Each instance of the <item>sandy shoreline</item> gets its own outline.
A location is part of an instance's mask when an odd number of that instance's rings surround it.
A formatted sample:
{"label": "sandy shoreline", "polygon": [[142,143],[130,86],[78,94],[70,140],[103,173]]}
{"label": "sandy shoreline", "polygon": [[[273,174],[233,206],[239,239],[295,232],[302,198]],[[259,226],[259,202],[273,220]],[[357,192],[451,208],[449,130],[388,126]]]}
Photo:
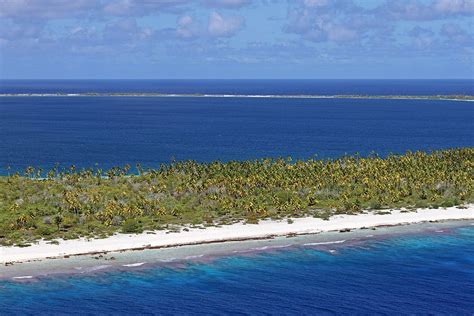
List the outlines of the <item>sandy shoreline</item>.
{"label": "sandy shoreline", "polygon": [[258,224],[246,224],[240,223],[218,227],[208,227],[204,229],[194,228],[176,233],[164,231],[148,232],[137,234],[119,234],[103,239],[88,240],[84,239],[70,240],[62,240],[56,245],[41,241],[29,247],[22,248],[18,247],[0,247],[0,263],[22,262],[47,259],[106,252],[114,252],[130,250],[151,249],[231,241],[265,239],[280,236],[311,234],[323,232],[347,230],[383,226],[390,226],[435,221],[474,219],[474,205],[470,205],[462,209],[454,207],[443,209],[420,209],[415,212],[402,212],[396,209],[389,214],[380,215],[370,212],[366,214],[352,215],[340,215],[334,216],[327,220],[309,217],[293,219],[293,223],[289,224],[287,220],[281,220],[277,221],[269,220],[262,221]]}

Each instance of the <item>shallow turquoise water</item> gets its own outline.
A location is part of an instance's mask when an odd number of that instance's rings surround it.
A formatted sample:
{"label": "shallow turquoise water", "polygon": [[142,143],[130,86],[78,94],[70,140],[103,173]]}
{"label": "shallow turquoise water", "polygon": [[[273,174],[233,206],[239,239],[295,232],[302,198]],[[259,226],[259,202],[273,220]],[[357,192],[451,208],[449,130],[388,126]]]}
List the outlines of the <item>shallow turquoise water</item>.
{"label": "shallow turquoise water", "polygon": [[474,313],[474,225],[439,234],[433,232],[420,235],[401,236],[344,247],[339,247],[334,254],[309,247],[299,247],[248,256],[229,256],[206,263],[189,263],[182,267],[157,267],[134,272],[113,272],[84,276],[71,276],[53,277],[27,283],[2,282],[0,286],[0,314],[57,314],[72,312],[78,314],[221,314],[225,313],[240,314],[341,314],[370,313],[467,314]]}
{"label": "shallow turquoise water", "polygon": [[[48,168],[56,164],[90,167],[97,163],[104,167],[139,162],[147,166],[157,166],[174,158],[179,160],[194,159],[201,161],[243,159],[292,155],[298,158],[307,158],[317,154],[321,157],[337,157],[347,153],[376,151],[382,155],[409,150],[426,150],[474,145],[474,108],[470,102],[421,100],[273,99],[224,98],[95,98],[14,97],[0,99],[0,174],[5,173],[5,166],[19,169],[32,165]],[[182,267],[157,267],[136,272],[111,272],[92,275],[51,277],[26,283],[0,282],[0,315],[37,314],[231,314],[343,314],[366,313],[474,314],[474,226],[455,230],[452,234],[433,234],[399,237],[339,248],[334,254],[309,247],[295,247],[256,255],[226,257],[206,263],[189,263]],[[322,81],[182,82],[45,82],[21,82],[0,83],[0,93],[103,92],[124,92],[282,94],[472,94],[472,81]]]}

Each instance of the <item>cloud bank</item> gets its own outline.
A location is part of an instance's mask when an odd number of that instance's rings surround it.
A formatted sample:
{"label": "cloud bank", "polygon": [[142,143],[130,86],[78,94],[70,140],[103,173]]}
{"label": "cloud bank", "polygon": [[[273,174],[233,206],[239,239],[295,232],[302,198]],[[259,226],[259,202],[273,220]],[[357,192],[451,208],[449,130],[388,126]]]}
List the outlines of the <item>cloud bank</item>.
{"label": "cloud bank", "polygon": [[62,65],[81,64],[92,71],[101,63],[101,71],[112,73],[111,69],[124,68],[124,61],[133,61],[138,76],[150,69],[169,69],[165,74],[179,72],[179,65],[185,64],[198,75],[205,68],[209,75],[223,71],[229,76],[246,70],[250,75],[290,73],[293,69],[304,76],[353,73],[374,69],[374,74],[383,74],[382,69],[390,69],[396,77],[423,65],[438,65],[431,70],[421,69],[429,76],[452,76],[473,77],[474,36],[473,32],[474,0],[421,0],[375,1],[369,2],[350,0],[155,0],[0,0],[0,70],[8,76],[21,73],[28,77],[27,68],[20,65],[27,63],[31,69],[41,69],[54,62]]}

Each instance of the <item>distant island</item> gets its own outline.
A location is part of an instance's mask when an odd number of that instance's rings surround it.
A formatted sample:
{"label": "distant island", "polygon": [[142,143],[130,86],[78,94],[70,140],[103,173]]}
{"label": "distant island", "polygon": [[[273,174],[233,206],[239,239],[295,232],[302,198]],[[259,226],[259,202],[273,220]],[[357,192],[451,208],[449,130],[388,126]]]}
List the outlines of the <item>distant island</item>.
{"label": "distant island", "polygon": [[474,101],[474,95],[366,95],[362,94],[334,95],[307,95],[303,94],[297,95],[261,95],[229,94],[203,94],[199,93],[193,94],[169,93],[141,92],[99,92],[71,93],[60,92],[56,93],[1,93],[0,97],[197,97],[220,98],[273,98],[318,99],[402,99],[425,100],[442,100],[465,101]]}

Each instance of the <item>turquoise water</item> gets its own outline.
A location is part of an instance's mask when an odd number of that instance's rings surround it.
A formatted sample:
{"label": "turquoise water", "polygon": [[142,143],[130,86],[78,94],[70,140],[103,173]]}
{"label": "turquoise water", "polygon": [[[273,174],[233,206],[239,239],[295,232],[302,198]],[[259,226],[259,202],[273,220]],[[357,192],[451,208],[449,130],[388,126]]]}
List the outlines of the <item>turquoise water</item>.
{"label": "turquoise water", "polygon": [[[102,167],[140,163],[151,168],[173,160],[237,160],[290,155],[297,158],[334,157],[358,152],[365,156],[373,150],[383,155],[411,150],[426,150],[468,146],[474,146],[474,108],[472,102],[417,100],[284,99],[260,98],[58,97],[1,97],[0,102],[0,175],[10,166],[14,170],[32,165],[48,168],[58,163],[62,166],[92,167],[96,162]],[[473,226],[453,230],[446,234],[430,233],[393,238],[340,247],[334,252],[309,246],[297,246],[245,256],[236,254],[205,262],[187,261],[183,264],[149,267],[135,271],[114,271],[92,274],[53,276],[22,282],[0,281],[0,315],[67,314],[243,314],[345,314],[363,313],[474,314],[474,230]],[[473,80],[384,80],[194,81],[0,81],[0,93],[160,92],[165,93],[256,94],[398,94],[403,95],[474,94]]]}
{"label": "turquoise water", "polygon": [[64,313],[87,314],[312,314],[396,313],[437,314],[472,314],[474,310],[474,225],[444,231],[400,236],[339,247],[334,252],[303,246],[245,256],[228,256],[208,262],[192,262],[179,266],[164,266],[144,269],[136,272],[110,272],[84,276],[58,276],[25,283],[6,282],[0,283],[0,310],[2,314],[60,314]]}

